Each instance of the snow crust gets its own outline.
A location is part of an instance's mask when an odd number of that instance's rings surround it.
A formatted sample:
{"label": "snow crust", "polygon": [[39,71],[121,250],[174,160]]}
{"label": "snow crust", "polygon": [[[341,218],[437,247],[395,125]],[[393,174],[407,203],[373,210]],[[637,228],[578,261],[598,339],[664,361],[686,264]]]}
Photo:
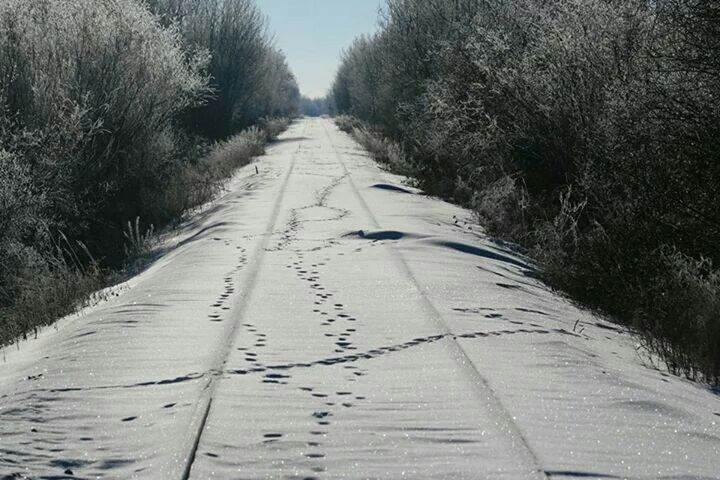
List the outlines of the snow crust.
{"label": "snow crust", "polygon": [[424,195],[378,167],[355,142],[324,118],[296,122],[255,166],[240,170],[227,194],[188,222],[166,245],[168,253],[125,287],[122,294],[40,333],[39,338],[8,349],[0,366],[0,478],[146,478],[150,479],[365,478],[531,479],[542,478],[720,478],[720,397],[707,389],[650,367],[638,352],[634,336],[570,304],[534,279],[532,262],[492,242],[469,223],[470,212]]}

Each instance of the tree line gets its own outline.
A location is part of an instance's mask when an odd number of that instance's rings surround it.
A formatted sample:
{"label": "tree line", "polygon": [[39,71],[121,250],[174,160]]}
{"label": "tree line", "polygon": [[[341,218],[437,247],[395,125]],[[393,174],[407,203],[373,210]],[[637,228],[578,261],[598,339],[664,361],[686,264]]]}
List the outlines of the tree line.
{"label": "tree line", "polygon": [[331,102],[329,98],[325,97],[315,98],[310,98],[303,95],[300,100],[300,113],[309,117],[318,117],[331,114]]}
{"label": "tree line", "polygon": [[[298,110],[299,89],[282,53],[273,45],[265,20],[253,0],[5,0],[0,3],[0,344],[73,308],[77,299],[99,285],[100,269],[124,265],[130,239],[149,228],[176,220],[187,208],[207,200],[228,170],[230,154],[250,155],[278,124],[264,118],[293,116]],[[232,136],[254,125],[264,126],[261,136],[256,128],[241,141],[230,141]],[[223,155],[208,155],[217,141]],[[212,158],[223,158],[222,167],[211,163]]]}
{"label": "tree line", "polygon": [[387,156],[393,165],[412,175],[424,190],[473,208],[493,235],[523,246],[537,259],[547,280],[576,299],[638,329],[650,350],[663,358],[672,371],[718,383],[720,375],[720,144],[720,3],[704,0],[388,0],[381,15],[379,33],[358,38],[344,53],[330,96],[338,111],[365,122],[359,130],[385,136],[394,149]]}

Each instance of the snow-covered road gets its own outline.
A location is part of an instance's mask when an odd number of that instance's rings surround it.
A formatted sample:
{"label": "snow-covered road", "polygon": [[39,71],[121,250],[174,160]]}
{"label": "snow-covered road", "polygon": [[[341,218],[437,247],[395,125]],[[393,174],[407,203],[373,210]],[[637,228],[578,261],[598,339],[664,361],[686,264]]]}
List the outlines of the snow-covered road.
{"label": "snow-covered road", "polygon": [[499,247],[465,224],[470,212],[421,195],[375,165],[355,142],[326,119],[297,121],[256,165],[241,170],[225,195],[166,241],[167,254],[108,300],[41,333],[39,338],[8,349],[0,366],[0,478],[294,479],[439,478],[455,479],[616,478],[720,478],[720,395],[648,367],[639,357],[632,336],[576,308],[534,280],[528,261]]}

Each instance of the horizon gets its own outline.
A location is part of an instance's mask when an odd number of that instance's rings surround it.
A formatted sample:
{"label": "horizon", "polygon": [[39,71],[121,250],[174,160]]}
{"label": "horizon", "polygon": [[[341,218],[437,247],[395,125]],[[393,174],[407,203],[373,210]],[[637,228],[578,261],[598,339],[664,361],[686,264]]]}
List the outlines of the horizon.
{"label": "horizon", "polygon": [[[260,0],[256,3],[268,20],[269,29],[278,47],[285,54],[288,63],[297,80],[302,95],[311,98],[320,98],[326,96],[340,63],[341,51],[349,46],[356,37],[363,34],[372,34],[377,30],[378,14],[385,0],[316,0],[300,2],[292,0]],[[323,28],[316,28],[319,21]]]}

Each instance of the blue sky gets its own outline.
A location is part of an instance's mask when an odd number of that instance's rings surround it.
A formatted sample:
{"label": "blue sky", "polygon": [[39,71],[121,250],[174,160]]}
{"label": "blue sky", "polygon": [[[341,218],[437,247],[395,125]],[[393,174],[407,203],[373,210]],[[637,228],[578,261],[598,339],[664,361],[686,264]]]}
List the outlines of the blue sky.
{"label": "blue sky", "polygon": [[257,4],[269,18],[270,31],[274,33],[278,47],[284,51],[287,56],[290,66],[297,78],[302,94],[313,97],[324,96],[332,81],[339,63],[340,51],[348,46],[356,36],[365,33],[372,33],[377,29],[378,8],[384,4],[385,0],[257,0]]}

